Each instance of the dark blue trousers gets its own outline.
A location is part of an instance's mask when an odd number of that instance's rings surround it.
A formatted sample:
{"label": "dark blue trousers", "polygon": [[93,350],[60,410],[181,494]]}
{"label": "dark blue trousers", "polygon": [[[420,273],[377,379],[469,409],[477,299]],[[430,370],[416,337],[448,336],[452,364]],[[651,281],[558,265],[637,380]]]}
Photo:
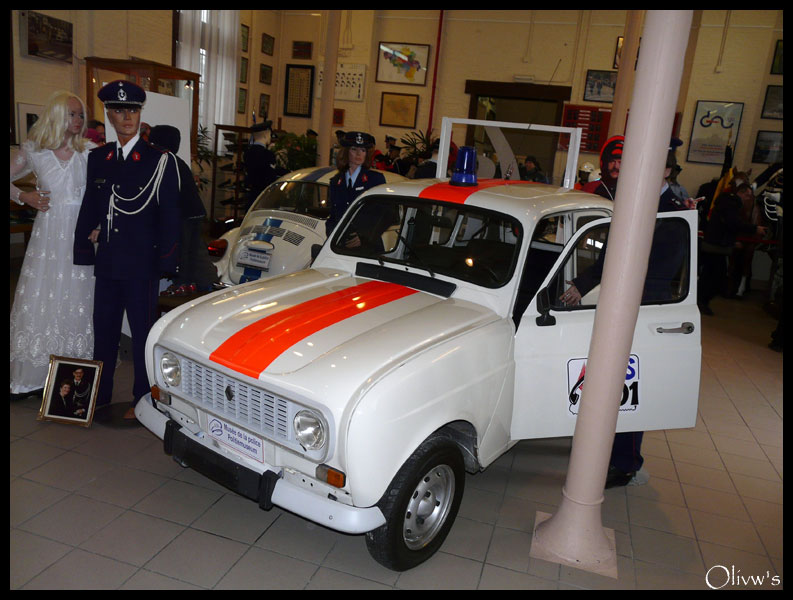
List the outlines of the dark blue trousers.
{"label": "dark blue trousers", "polygon": [[639,470],[644,462],[640,452],[643,435],[643,432],[625,432],[615,434],[610,463],[614,467],[625,473],[631,473]]}
{"label": "dark blue trousers", "polygon": [[113,380],[118,353],[124,313],[125,309],[131,332],[134,372],[133,395],[133,407],[150,389],[145,363],[145,342],[150,329],[159,316],[158,304],[159,288],[159,279],[127,280],[119,280],[102,277],[96,277],[93,317],[94,333],[94,360],[100,360],[103,364],[96,406],[108,405],[112,400]]}

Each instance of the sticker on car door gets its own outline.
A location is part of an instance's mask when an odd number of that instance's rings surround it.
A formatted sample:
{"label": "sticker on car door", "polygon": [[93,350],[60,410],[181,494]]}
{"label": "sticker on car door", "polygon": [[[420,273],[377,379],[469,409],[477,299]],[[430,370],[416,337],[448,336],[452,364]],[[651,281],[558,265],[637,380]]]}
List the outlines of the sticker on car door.
{"label": "sticker on car door", "polygon": [[[630,354],[619,408],[620,412],[632,412],[639,410],[640,392],[640,378],[639,359],[638,355]],[[581,396],[586,375],[587,358],[569,359],[567,366],[568,390],[568,410],[573,415],[577,415],[579,411]]]}

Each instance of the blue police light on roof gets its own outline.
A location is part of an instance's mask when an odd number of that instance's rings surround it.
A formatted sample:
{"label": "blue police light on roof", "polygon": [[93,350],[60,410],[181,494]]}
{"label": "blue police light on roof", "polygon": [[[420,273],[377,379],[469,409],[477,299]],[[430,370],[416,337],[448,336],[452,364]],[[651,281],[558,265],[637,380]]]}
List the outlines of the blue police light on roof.
{"label": "blue police light on roof", "polygon": [[451,177],[450,184],[458,186],[477,186],[476,165],[476,151],[474,147],[467,146],[463,146],[459,148],[454,169]]}

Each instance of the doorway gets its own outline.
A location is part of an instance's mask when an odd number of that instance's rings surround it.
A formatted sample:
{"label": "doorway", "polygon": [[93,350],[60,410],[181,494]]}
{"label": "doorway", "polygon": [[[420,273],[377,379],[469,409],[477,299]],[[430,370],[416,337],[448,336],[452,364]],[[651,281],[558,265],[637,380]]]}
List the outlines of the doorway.
{"label": "doorway", "polygon": [[[518,83],[491,82],[467,80],[465,90],[470,96],[468,117],[472,119],[551,125],[559,125],[562,120],[564,102],[570,99],[571,88],[564,86],[552,86]],[[560,186],[562,177],[553,177],[559,134],[547,132],[534,132],[515,130],[503,130],[521,168],[526,156],[534,156],[548,179],[549,183]],[[476,147],[478,156],[484,156],[491,159],[495,165],[494,177],[499,178],[503,177],[498,160],[482,126],[468,126],[465,144]]]}

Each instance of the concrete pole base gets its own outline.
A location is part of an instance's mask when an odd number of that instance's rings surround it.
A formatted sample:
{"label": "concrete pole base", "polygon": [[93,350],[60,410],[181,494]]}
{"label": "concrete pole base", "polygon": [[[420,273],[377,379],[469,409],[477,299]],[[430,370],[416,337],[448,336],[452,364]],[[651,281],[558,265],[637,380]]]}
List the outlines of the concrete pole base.
{"label": "concrete pole base", "polygon": [[577,503],[569,499],[563,491],[563,499],[558,511],[553,515],[538,511],[536,515],[530,557],[569,566],[616,579],[618,578],[615,535],[613,529],[604,528],[601,523],[600,503],[589,506]]}

